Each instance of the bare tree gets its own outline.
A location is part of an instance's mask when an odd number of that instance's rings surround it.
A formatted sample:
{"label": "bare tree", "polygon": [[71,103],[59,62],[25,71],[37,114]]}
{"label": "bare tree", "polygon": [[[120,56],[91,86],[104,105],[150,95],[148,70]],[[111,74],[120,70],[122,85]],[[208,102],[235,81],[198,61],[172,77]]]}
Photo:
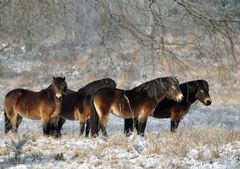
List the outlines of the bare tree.
{"label": "bare tree", "polygon": [[[239,10],[237,10],[240,5],[237,1],[207,0],[200,1],[190,0],[165,0],[161,1],[153,0],[140,0],[136,1],[128,0],[86,0],[82,1],[74,0],[59,0],[55,1],[39,0],[34,1],[28,0],[24,1],[20,0],[2,0],[0,4],[0,28],[1,32],[0,37],[0,42],[5,45],[0,46],[0,53],[2,53],[11,47],[19,53],[23,47],[26,52],[32,52],[34,57],[41,53],[42,58],[50,62],[51,59],[65,60],[64,57],[69,57],[68,61],[73,61],[80,51],[84,48],[92,48],[91,55],[93,59],[96,55],[99,59],[89,61],[89,64],[104,62],[108,63],[113,73],[118,73],[114,68],[118,66],[122,67],[122,70],[130,70],[129,66],[134,66],[127,62],[136,61],[137,56],[143,64],[143,69],[137,68],[133,73],[141,72],[145,77],[150,76],[147,72],[154,71],[161,63],[161,68],[174,73],[180,70],[193,70],[194,68],[187,63],[187,59],[195,57],[199,60],[208,59],[218,63],[219,66],[226,64],[224,60],[228,57],[228,63],[227,67],[234,67],[239,62],[237,46],[239,44],[238,39],[239,27]],[[88,66],[86,72],[92,71],[96,75],[99,71]],[[106,70],[101,67],[103,72]]]}

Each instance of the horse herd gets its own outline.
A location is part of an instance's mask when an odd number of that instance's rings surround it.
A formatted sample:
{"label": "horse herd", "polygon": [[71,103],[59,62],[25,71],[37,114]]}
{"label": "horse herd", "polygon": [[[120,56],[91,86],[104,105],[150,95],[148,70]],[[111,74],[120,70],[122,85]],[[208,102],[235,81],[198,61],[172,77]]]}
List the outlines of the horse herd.
{"label": "horse herd", "polygon": [[6,94],[3,105],[5,122],[5,133],[11,131],[16,132],[21,122],[23,117],[34,120],[41,120],[43,125],[43,134],[57,137],[61,136],[61,129],[66,120],[79,120],[80,124],[80,135],[84,133],[88,137],[90,130],[93,137],[97,137],[100,130],[104,136],[107,136],[106,128],[110,113],[120,117],[124,118],[124,132],[128,137],[136,128],[137,134],[144,136],[144,132],[149,115],[156,118],[171,118],[171,131],[174,132],[177,128],[181,120],[188,111],[193,103],[198,100],[205,105],[210,105],[212,101],[209,94],[209,87],[207,81],[203,80],[196,80],[187,82],[180,84],[176,77],[166,77],[153,79],[129,90],[118,89],[116,83],[112,78],[106,78],[94,81],[76,91],[68,89],[65,77],[53,77],[52,83],[47,88],[37,92],[20,88],[12,90]]}

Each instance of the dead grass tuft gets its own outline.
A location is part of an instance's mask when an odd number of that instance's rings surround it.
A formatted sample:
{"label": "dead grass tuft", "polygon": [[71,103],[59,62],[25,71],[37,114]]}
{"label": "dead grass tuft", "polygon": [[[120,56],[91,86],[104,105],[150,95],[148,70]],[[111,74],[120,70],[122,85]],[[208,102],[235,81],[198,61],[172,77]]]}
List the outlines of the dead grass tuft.
{"label": "dead grass tuft", "polygon": [[181,157],[186,157],[190,149],[197,149],[207,145],[210,149],[209,153],[209,157],[215,158],[219,158],[219,147],[225,144],[229,143],[233,144],[235,141],[239,141],[240,135],[240,129],[236,129],[220,128],[214,127],[212,128],[186,128],[179,130],[175,133],[168,132],[158,133],[153,133],[148,135],[148,148],[147,155],[158,154],[164,154],[170,156],[174,154]]}

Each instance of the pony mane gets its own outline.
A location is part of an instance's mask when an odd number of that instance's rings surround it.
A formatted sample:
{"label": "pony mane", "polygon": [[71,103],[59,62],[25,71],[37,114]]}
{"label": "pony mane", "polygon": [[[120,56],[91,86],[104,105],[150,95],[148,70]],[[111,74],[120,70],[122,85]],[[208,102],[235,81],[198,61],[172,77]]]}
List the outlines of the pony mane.
{"label": "pony mane", "polygon": [[201,85],[205,87],[203,88],[209,89],[209,85],[207,81],[206,80],[198,79],[200,80],[195,80],[186,82],[179,85],[189,84],[190,85],[195,85],[197,87]]}
{"label": "pony mane", "polygon": [[77,92],[80,94],[91,95],[99,89],[106,86],[113,87],[115,88],[116,86],[116,84],[114,80],[110,78],[102,78],[104,79],[97,80],[89,83],[82,88],[80,88]]}
{"label": "pony mane", "polygon": [[155,98],[163,94],[163,92],[166,88],[166,87],[163,83],[163,81],[162,83],[163,78],[158,78],[154,79],[150,81],[144,83],[132,89],[138,92],[146,92],[150,98]]}

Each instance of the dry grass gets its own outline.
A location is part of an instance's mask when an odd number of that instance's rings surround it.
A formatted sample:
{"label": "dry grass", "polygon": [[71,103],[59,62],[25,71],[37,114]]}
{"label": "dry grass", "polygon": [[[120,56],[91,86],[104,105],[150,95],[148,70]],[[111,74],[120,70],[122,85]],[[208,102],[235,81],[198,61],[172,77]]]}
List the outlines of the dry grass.
{"label": "dry grass", "polygon": [[[149,158],[164,158],[165,167],[174,166],[173,168],[186,168],[186,166],[178,165],[174,164],[174,158],[186,158],[192,153],[195,160],[219,159],[222,153],[221,146],[227,144],[234,145],[236,141],[240,141],[240,129],[233,129],[211,126],[207,127],[191,128],[186,126],[179,129],[173,134],[168,131],[154,132],[146,133],[145,141],[142,142],[140,138],[135,134],[127,139],[122,133],[113,133],[108,140],[79,137],[78,134],[66,133],[61,139],[57,140],[53,138],[46,138],[39,134],[31,134],[28,143],[24,149],[24,155],[31,160],[44,161],[52,163],[48,161],[59,159],[67,163],[74,161],[80,165],[86,163],[93,164],[93,168],[109,166],[110,163],[112,168],[129,168],[132,164],[138,162],[138,168],[152,168],[142,161]],[[174,63],[168,57],[160,57],[152,62],[145,63],[145,58],[135,51],[127,50],[113,53],[114,64],[110,65],[109,59],[101,60],[100,66],[95,63],[99,58],[89,57],[93,51],[88,51],[78,56],[74,62],[57,60],[57,64],[54,64],[54,59],[42,60],[39,66],[34,61],[32,66],[34,70],[27,72],[22,72],[12,78],[8,76],[4,79],[0,79],[0,94],[4,95],[8,91],[20,87],[25,87],[37,91],[51,83],[51,75],[62,75],[66,76],[69,88],[74,89],[78,89],[89,82],[96,79],[102,78],[106,74],[116,80],[118,87],[127,89],[155,77],[163,76],[176,75],[180,82],[197,79],[206,79],[209,83],[211,96],[214,102],[210,107],[215,111],[223,111],[218,109],[220,105],[222,109],[226,105],[239,104],[239,83],[240,71],[235,71],[233,75],[230,68],[224,60],[223,65],[217,66],[210,62],[203,64],[202,59],[191,58],[184,60],[188,67],[184,68]],[[7,155],[6,147],[2,146],[0,149],[0,157],[5,158]],[[6,137],[0,134],[5,140],[12,139],[11,135]],[[191,108],[198,109],[198,105],[195,105]],[[4,98],[0,97],[0,104]],[[50,164],[45,167],[51,168]],[[120,58],[125,56],[125,60]],[[157,163],[161,165],[161,160]],[[75,70],[78,73],[74,74]]]}
{"label": "dry grass", "polygon": [[207,127],[205,128],[185,128],[180,130],[175,133],[168,132],[164,132],[161,134],[157,133],[153,133],[148,135],[148,146],[149,148],[147,152],[148,155],[157,154],[166,154],[170,156],[174,154],[181,157],[185,157],[188,153],[190,149],[196,149],[200,148],[204,146],[209,146],[209,157],[218,158],[219,156],[219,147],[225,144],[234,144],[235,141],[240,141],[240,129],[233,129],[213,127]]}
{"label": "dry grass", "polygon": [[[229,144],[234,147],[236,141],[240,141],[240,129],[233,129],[213,127],[201,127],[197,128],[185,128],[179,129],[175,134],[168,131],[154,132],[146,133],[145,138],[137,136],[135,132],[131,137],[126,137],[121,133],[117,132],[110,135],[109,139],[97,138],[91,138],[79,137],[78,134],[66,134],[60,139],[55,139],[51,137],[44,137],[40,134],[31,134],[28,141],[23,151],[24,156],[23,161],[29,160],[38,162],[40,161],[51,162],[52,160],[59,161],[59,160],[67,164],[74,162],[80,165],[91,164],[92,167],[102,168],[110,166],[116,168],[127,168],[134,165],[136,161],[138,161],[137,166],[141,168],[148,168],[159,163],[163,167],[187,167],[187,164],[176,164],[175,159],[193,158],[199,161],[214,161],[221,157],[223,152],[222,147],[225,145]],[[163,165],[160,161],[153,164],[146,163],[145,160],[150,159],[162,159],[166,159]],[[6,147],[0,147],[0,156],[7,159]],[[11,135],[3,136],[4,140],[10,140],[19,136],[9,134]]]}

